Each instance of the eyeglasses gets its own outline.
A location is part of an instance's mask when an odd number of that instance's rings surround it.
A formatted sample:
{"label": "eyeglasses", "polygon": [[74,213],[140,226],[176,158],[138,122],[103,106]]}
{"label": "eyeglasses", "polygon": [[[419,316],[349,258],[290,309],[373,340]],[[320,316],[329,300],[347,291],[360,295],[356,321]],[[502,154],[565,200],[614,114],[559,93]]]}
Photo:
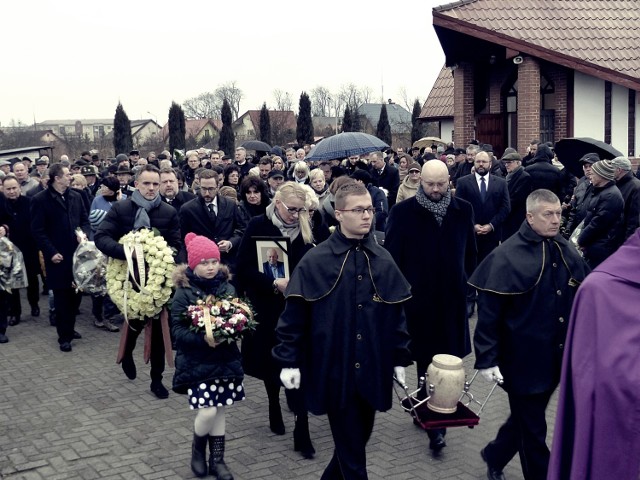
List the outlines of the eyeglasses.
{"label": "eyeglasses", "polygon": [[374,215],[377,211],[377,209],[373,207],[368,207],[370,208],[363,208],[345,209],[341,209],[337,211],[346,212],[350,212],[360,216],[362,216],[366,213],[370,215]]}
{"label": "eyeglasses", "polygon": [[280,202],[290,214],[297,214],[308,211],[307,210],[307,209],[303,207],[301,208],[296,208],[288,207],[285,203],[280,200]]}
{"label": "eyeglasses", "polygon": [[200,190],[203,192],[215,192],[217,189],[217,187],[200,187]]}

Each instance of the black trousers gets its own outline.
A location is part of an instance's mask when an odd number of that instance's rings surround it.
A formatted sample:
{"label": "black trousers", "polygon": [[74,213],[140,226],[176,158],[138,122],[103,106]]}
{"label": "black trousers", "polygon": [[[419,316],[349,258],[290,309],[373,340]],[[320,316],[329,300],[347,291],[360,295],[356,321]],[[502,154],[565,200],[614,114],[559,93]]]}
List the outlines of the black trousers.
{"label": "black trousers", "polygon": [[58,340],[59,344],[65,343],[69,343],[73,340],[73,336],[76,319],[76,313],[81,301],[81,294],[77,293],[74,288],[65,288],[63,289],[53,289],[54,299],[54,307],[56,311],[56,327],[58,335]]}
{"label": "black trousers", "polygon": [[[160,318],[159,317],[148,320],[152,323],[151,348],[150,360],[151,368],[150,375],[152,382],[161,381],[163,377],[163,373],[165,369],[165,352],[164,343]],[[131,356],[135,348],[138,336],[144,331],[144,325],[142,322],[130,321],[124,355]]]}
{"label": "black trousers", "polygon": [[[38,275],[39,271],[35,267],[31,266],[26,268],[27,274],[28,286],[26,287],[27,299],[31,308],[38,306],[39,296],[40,296]],[[20,294],[20,289],[12,289],[10,304],[9,309],[10,315],[16,316],[20,316],[22,313]]]}
{"label": "black trousers", "polygon": [[335,447],[332,459],[322,475],[321,480],[364,480],[368,479],[366,467],[366,445],[373,430],[375,415],[375,409],[369,405],[367,401],[357,394],[343,410],[328,412],[328,417]]}
{"label": "black trousers", "polygon": [[496,438],[485,447],[485,453],[488,463],[501,471],[518,452],[519,454],[525,480],[546,480],[550,454],[546,441],[547,427],[546,423],[545,412],[554,389],[539,394],[523,395],[508,394],[511,415],[499,430]]}
{"label": "black trousers", "polygon": [[0,334],[5,334],[8,326],[8,321],[7,317],[8,313],[10,298],[10,294],[4,290],[0,290]]}

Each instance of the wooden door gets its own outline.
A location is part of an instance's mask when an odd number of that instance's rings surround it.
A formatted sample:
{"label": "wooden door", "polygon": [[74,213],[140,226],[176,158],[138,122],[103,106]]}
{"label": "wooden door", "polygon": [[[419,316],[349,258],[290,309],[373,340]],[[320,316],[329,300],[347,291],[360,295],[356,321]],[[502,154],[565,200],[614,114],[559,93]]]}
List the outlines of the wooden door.
{"label": "wooden door", "polygon": [[491,144],[493,147],[494,156],[500,158],[503,154],[505,148],[506,136],[505,114],[479,114],[476,119],[476,137],[480,143]]}

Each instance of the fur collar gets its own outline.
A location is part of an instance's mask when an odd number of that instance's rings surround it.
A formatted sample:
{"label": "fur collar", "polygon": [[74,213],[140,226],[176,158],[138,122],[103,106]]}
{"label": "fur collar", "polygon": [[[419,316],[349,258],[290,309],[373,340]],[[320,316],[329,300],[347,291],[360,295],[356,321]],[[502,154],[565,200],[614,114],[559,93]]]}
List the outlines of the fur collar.
{"label": "fur collar", "polygon": [[[175,269],[172,275],[172,279],[174,284],[176,288],[187,288],[191,287],[189,280],[186,273],[188,266],[187,264],[179,264]],[[220,270],[223,274],[226,282],[231,280],[231,275],[227,266],[225,265],[220,265]]]}

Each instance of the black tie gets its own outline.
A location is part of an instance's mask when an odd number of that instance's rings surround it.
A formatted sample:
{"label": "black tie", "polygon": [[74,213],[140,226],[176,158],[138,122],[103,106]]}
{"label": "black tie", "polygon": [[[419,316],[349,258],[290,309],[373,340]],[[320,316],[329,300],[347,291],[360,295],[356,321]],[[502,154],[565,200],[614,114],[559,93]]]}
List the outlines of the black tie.
{"label": "black tie", "polygon": [[215,217],[216,213],[215,215],[214,205],[215,204],[211,203],[208,206],[209,212]]}
{"label": "black tie", "polygon": [[486,195],[486,184],[484,176],[482,177],[481,178],[480,191],[480,195],[483,202],[484,202]]}

